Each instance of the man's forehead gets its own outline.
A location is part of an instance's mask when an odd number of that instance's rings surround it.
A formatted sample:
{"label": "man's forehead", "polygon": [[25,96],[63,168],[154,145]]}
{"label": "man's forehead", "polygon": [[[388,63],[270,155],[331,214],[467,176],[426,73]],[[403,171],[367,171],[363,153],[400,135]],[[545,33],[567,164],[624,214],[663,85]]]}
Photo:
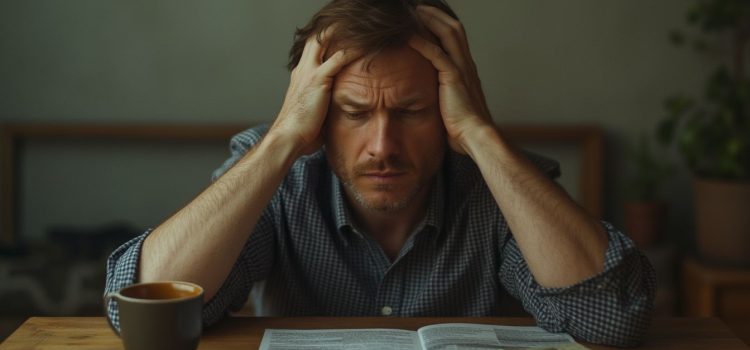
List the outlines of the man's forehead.
{"label": "man's forehead", "polygon": [[[339,95],[361,92],[359,93],[366,94],[369,89],[383,89],[396,88],[400,94],[413,95],[425,95],[424,90],[437,90],[437,73],[432,64],[418,53],[409,47],[402,48],[384,51],[371,58],[367,67],[368,57],[364,57],[343,68],[335,77],[334,92],[334,98],[338,99]],[[340,91],[347,90],[346,94]]]}
{"label": "man's forehead", "polygon": [[332,94],[333,101],[338,104],[343,105],[362,106],[370,104],[372,99],[384,93],[387,99],[398,105],[411,105],[416,103],[434,101],[437,97],[437,81],[422,80],[418,81],[413,79],[403,79],[396,81],[364,78],[360,79],[352,78],[347,78],[336,82],[333,89]]}

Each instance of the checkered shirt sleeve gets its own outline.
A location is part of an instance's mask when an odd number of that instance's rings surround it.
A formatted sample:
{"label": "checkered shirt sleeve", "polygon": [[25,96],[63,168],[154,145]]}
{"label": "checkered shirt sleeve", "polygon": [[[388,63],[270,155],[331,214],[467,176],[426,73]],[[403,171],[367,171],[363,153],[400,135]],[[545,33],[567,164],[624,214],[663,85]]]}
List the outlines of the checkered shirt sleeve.
{"label": "checkered shirt sleeve", "polygon": [[[104,294],[116,292],[123,288],[135,283],[140,253],[143,241],[151,233],[150,229],[141,235],[132,239],[116,249],[108,258],[106,266],[106,280]],[[107,308],[108,315],[114,327],[119,330],[119,319],[118,306],[116,300],[111,300]]]}
{"label": "checkered shirt sleeve", "polygon": [[569,287],[559,288],[544,288],[535,281],[527,265],[515,240],[510,238],[503,249],[503,257],[500,270],[500,278],[503,285],[510,294],[522,301],[524,308],[533,315],[540,327],[552,332],[566,332],[577,338],[594,343],[622,346],[632,346],[639,343],[650,324],[656,285],[655,272],[645,256],[636,249],[632,241],[608,222],[602,221],[607,233],[609,241],[605,256],[605,267],[603,272]]}

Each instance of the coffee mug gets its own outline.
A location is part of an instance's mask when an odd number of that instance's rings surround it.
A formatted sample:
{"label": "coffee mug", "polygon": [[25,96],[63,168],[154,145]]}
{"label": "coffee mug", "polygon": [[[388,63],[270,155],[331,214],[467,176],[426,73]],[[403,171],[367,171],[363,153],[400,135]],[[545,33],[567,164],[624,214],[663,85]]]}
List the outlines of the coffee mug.
{"label": "coffee mug", "polygon": [[[202,330],[202,320],[201,316],[204,292],[202,287],[192,283],[172,281],[133,284],[116,292],[108,293],[104,299],[105,314],[112,329],[123,341],[125,349],[137,349],[141,350],[160,349],[197,349]],[[111,300],[115,300],[118,305],[120,331],[115,327],[106,311]]]}

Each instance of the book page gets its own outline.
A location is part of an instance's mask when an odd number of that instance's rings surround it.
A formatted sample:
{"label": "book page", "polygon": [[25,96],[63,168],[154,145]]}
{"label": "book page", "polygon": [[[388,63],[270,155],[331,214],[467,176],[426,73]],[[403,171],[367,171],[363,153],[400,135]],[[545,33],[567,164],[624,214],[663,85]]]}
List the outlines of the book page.
{"label": "book page", "polygon": [[337,329],[305,330],[283,329],[266,329],[259,350],[266,350],[332,349],[381,350],[410,350],[421,349],[417,333],[413,331],[394,329]]}
{"label": "book page", "polygon": [[525,327],[454,323],[452,324],[441,324],[426,326],[420,329],[418,333],[425,350],[453,349],[505,349],[509,350],[522,349],[587,349],[581,345],[576,343],[573,338],[566,334],[550,333],[538,327]]}

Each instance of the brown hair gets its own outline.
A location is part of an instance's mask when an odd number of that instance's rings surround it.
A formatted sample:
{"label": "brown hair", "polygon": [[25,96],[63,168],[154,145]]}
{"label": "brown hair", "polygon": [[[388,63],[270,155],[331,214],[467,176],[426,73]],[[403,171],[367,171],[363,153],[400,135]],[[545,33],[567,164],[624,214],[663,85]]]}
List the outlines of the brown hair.
{"label": "brown hair", "polygon": [[[436,7],[454,18],[458,19],[456,15],[444,0],[333,0],[316,13],[307,25],[296,30],[293,45],[290,51],[288,67],[292,71],[298,64],[307,40],[310,36],[315,35],[320,43],[322,33],[330,26],[335,25],[335,30],[327,40],[331,44],[336,47],[357,49],[366,54],[376,54],[384,49],[405,45],[410,37],[414,34],[424,34],[429,33],[420,22],[416,13],[416,5],[424,5]],[[334,53],[329,51],[326,56]]]}

